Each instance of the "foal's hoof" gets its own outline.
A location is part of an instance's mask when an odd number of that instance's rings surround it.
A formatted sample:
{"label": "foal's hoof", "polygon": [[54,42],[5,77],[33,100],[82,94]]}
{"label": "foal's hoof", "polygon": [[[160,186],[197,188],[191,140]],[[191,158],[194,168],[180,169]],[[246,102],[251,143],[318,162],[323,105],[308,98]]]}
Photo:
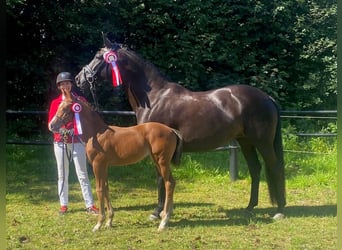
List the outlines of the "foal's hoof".
{"label": "foal's hoof", "polygon": [[101,225],[102,224],[96,224],[92,230],[93,234],[94,233],[100,229]]}
{"label": "foal's hoof", "polygon": [[274,220],[281,220],[285,218],[285,215],[282,213],[276,213],[273,217]]}

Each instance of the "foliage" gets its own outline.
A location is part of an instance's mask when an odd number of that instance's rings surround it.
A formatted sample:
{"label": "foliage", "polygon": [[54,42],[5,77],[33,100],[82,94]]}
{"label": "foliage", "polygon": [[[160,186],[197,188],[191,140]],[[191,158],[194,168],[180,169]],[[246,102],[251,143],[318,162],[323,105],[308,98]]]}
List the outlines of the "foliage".
{"label": "foliage", "polygon": [[[49,101],[56,95],[55,77],[62,70],[70,71],[74,74],[78,73],[82,65],[90,61],[96,51],[102,44],[101,31],[110,31],[115,40],[126,44],[151,62],[172,79],[193,90],[206,90],[229,84],[242,83],[254,85],[264,90],[278,100],[284,109],[336,109],[336,1],[313,1],[291,0],[273,1],[237,0],[223,1],[171,0],[147,1],[132,0],[98,1],[81,0],[69,1],[52,1],[12,0],[6,2],[7,24],[7,72],[8,84],[7,89],[12,98],[7,98],[9,109],[47,109]],[[127,107],[127,104],[118,104],[116,98],[111,98],[115,93],[108,87],[102,87],[97,89],[103,105],[112,109]]]}

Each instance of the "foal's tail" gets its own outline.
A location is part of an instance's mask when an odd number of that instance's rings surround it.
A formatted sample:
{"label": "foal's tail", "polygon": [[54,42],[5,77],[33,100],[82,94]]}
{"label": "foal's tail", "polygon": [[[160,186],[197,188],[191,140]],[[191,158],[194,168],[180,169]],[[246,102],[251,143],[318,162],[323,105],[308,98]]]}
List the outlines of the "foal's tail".
{"label": "foal's tail", "polygon": [[172,157],[172,163],[176,165],[180,165],[182,152],[183,150],[183,140],[181,135],[179,131],[174,129],[173,130],[174,134],[175,134],[177,139],[177,143],[175,151]]}
{"label": "foal's tail", "polygon": [[282,138],[281,127],[280,112],[279,107],[275,101],[271,98],[277,110],[277,119],[276,132],[274,140],[274,148],[277,160],[274,170],[271,176],[269,176],[269,189],[271,201],[273,204],[276,203],[281,207],[285,206],[286,202],[285,197],[285,177],[284,162],[283,143]]}

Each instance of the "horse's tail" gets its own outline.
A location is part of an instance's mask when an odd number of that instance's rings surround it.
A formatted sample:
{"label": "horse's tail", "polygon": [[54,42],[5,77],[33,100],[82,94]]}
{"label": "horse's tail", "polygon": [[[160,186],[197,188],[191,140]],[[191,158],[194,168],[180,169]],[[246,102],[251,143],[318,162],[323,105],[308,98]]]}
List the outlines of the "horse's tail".
{"label": "horse's tail", "polygon": [[284,171],[284,160],[283,145],[281,128],[281,124],[280,111],[278,106],[275,102],[275,105],[277,109],[277,124],[275,137],[274,142],[274,146],[277,158],[279,162],[279,167],[281,167]]}
{"label": "horse's tail", "polygon": [[182,152],[183,150],[183,140],[181,135],[179,131],[174,129],[173,130],[174,134],[176,135],[177,141],[176,148],[171,160],[173,164],[178,165],[180,165]]}
{"label": "horse's tail", "polygon": [[272,173],[266,174],[268,175],[269,189],[270,196],[272,204],[276,203],[280,206],[284,207],[286,203],[285,196],[285,177],[284,160],[283,145],[281,129],[281,125],[280,110],[278,104],[271,98],[277,110],[277,120],[276,131],[273,146],[274,144],[274,148],[277,160]]}

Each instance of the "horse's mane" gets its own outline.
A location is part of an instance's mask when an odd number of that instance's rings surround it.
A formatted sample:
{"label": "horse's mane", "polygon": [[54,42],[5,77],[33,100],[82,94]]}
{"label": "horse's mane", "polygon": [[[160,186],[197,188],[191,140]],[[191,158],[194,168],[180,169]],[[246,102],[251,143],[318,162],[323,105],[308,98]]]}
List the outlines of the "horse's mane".
{"label": "horse's mane", "polygon": [[127,47],[121,47],[120,51],[118,52],[123,54],[136,64],[142,66],[144,69],[145,73],[147,73],[150,79],[161,78],[168,81],[168,77],[158,69],[155,65],[150,62],[146,60],[135,52]]}

